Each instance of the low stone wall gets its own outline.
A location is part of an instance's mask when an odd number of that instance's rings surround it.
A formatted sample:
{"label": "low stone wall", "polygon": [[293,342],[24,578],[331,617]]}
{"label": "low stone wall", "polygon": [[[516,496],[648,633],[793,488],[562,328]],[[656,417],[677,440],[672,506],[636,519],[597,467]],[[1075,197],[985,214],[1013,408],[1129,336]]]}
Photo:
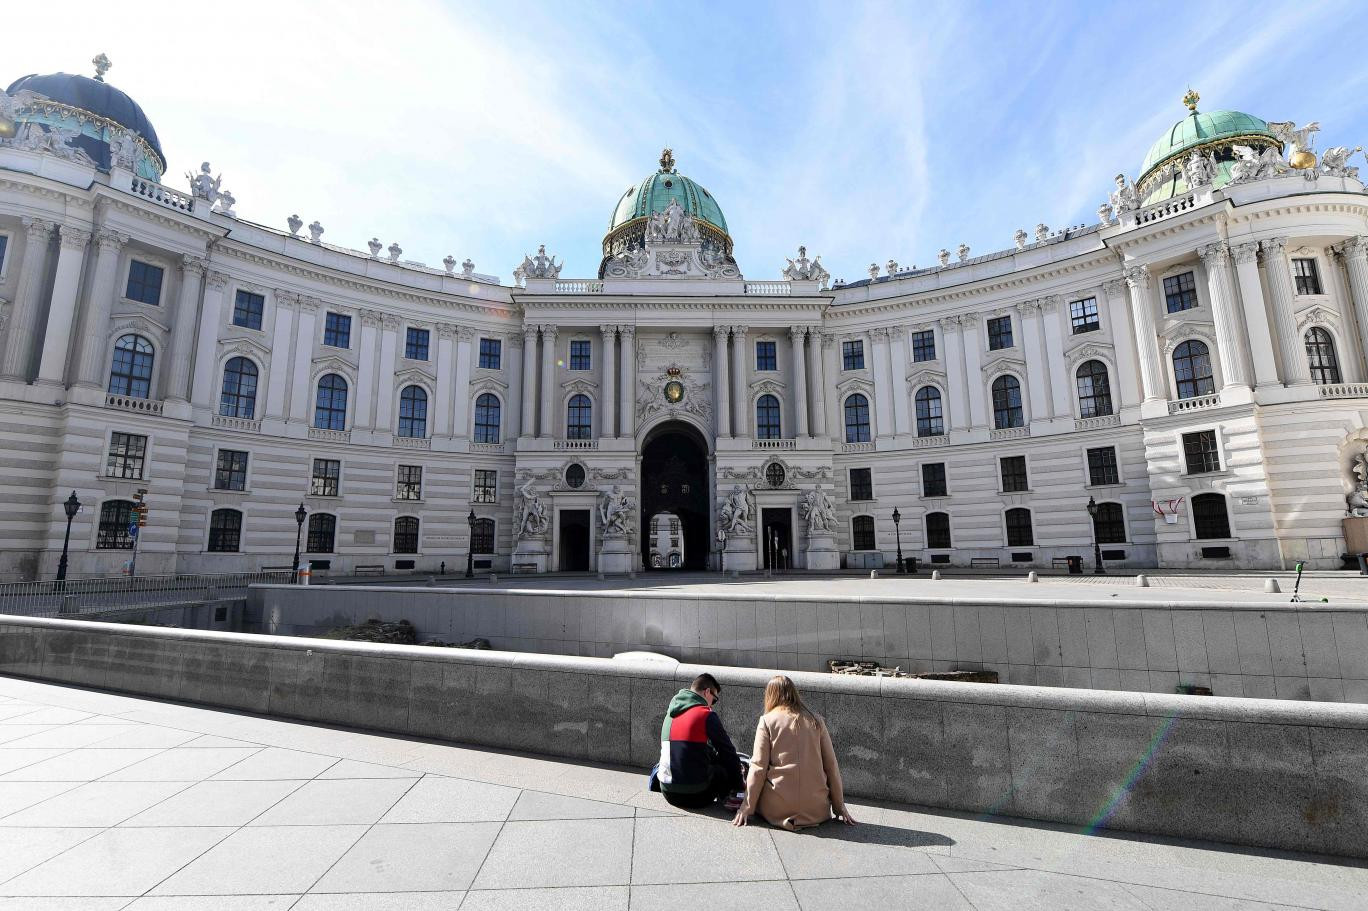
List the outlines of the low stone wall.
{"label": "low stone wall", "polygon": [[1004,683],[1166,693],[1182,685],[1210,688],[1215,695],[1368,703],[1368,610],[1362,606],[1278,603],[1126,601],[1107,599],[1073,601],[862,597],[845,599],[742,594],[724,596],[675,592],[604,592],[356,586],[254,586],[249,593],[249,614],[264,632],[305,636],[372,617],[410,620],[422,636],[460,642],[483,636],[497,648],[513,651],[605,657],[629,650],[654,650],[687,662],[823,672],[829,658],[863,658],[917,672],[974,669],[995,670]]}
{"label": "low stone wall", "polygon": [[[1368,706],[965,684],[794,673],[806,699],[829,723],[851,796],[1164,835],[1368,857],[1368,822]],[[587,658],[394,646],[0,616],[0,673],[346,726],[647,768],[657,759],[661,716],[670,696],[704,667]],[[741,748],[748,748],[769,671],[711,667],[727,691],[720,711]]]}

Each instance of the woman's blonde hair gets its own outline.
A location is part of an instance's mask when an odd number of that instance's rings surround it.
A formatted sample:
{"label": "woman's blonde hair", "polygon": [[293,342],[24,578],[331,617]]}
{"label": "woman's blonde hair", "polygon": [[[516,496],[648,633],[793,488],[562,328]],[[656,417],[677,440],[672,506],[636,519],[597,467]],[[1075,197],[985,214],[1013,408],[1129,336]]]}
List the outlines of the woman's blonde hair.
{"label": "woman's blonde hair", "polygon": [[811,721],[814,717],[804,703],[793,681],[785,675],[776,675],[766,685],[764,696],[764,712],[768,713],[776,709],[781,709]]}

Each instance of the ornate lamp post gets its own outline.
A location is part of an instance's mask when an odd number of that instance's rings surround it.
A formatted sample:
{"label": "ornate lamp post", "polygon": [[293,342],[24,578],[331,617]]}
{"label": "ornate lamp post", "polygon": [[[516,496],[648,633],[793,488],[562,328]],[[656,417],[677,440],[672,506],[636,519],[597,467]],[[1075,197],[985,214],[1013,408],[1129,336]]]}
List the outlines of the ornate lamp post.
{"label": "ornate lamp post", "polygon": [[477,519],[472,507],[467,518],[470,536],[468,544],[467,563],[465,574],[465,578],[469,579],[473,578],[473,560],[474,530]]}
{"label": "ornate lamp post", "polygon": [[1095,520],[1099,508],[1094,499],[1091,495],[1086,508],[1092,522],[1094,543],[1095,574],[1107,574],[1103,565],[1099,542],[1098,541]]}
{"label": "ornate lamp post", "polygon": [[65,581],[68,567],[68,552],[72,521],[82,505],[73,490],[70,496],[63,504],[67,522],[62,553],[60,558],[56,577],[57,581]]}
{"label": "ornate lamp post", "polygon": [[901,550],[900,535],[900,522],[901,516],[899,510],[895,507],[892,514],[892,520],[895,526],[895,533],[897,546],[896,563],[896,570],[898,574],[906,574],[904,558]]}
{"label": "ornate lamp post", "polygon": [[300,549],[302,529],[303,524],[307,515],[307,512],[302,501],[295,512],[295,516],[297,524],[297,530],[296,541],[292,566],[292,571],[295,575],[295,581],[298,582],[298,572],[300,557]]}

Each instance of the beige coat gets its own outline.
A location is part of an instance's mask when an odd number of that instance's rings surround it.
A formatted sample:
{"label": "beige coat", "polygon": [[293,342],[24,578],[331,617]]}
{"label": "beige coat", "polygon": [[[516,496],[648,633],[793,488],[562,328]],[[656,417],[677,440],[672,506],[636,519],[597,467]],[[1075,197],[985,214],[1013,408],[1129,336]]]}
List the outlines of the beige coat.
{"label": "beige coat", "polygon": [[844,812],[842,780],[827,727],[821,716],[814,716],[815,724],[782,709],[776,709],[760,717],[753,747],[744,808],[748,816],[757,812],[773,825],[789,829],[818,825],[832,818],[833,811]]}

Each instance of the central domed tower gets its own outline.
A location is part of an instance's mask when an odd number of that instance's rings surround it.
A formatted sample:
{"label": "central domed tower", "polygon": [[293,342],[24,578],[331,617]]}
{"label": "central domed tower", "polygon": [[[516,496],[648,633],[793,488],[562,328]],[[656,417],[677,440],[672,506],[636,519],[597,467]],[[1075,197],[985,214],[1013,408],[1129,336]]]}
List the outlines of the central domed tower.
{"label": "central domed tower", "polygon": [[651,214],[664,211],[673,199],[696,221],[705,251],[722,253],[732,264],[733,242],[728,233],[725,219],[719,205],[706,188],[678,172],[671,148],[662,151],[659,169],[627,189],[618,201],[602,246],[603,257],[598,276],[603,277],[606,264],[612,258],[644,246],[646,222]]}
{"label": "central domed tower", "polygon": [[1248,146],[1257,152],[1267,148],[1282,149],[1282,143],[1266,121],[1252,115],[1236,111],[1197,112],[1199,95],[1190,89],[1183,100],[1190,114],[1165,132],[1153,145],[1144,159],[1136,185],[1142,206],[1157,203],[1189,190],[1184,177],[1182,163],[1194,152],[1210,157],[1216,167],[1212,187],[1219,188],[1229,182],[1232,167],[1236,159],[1234,146]]}

